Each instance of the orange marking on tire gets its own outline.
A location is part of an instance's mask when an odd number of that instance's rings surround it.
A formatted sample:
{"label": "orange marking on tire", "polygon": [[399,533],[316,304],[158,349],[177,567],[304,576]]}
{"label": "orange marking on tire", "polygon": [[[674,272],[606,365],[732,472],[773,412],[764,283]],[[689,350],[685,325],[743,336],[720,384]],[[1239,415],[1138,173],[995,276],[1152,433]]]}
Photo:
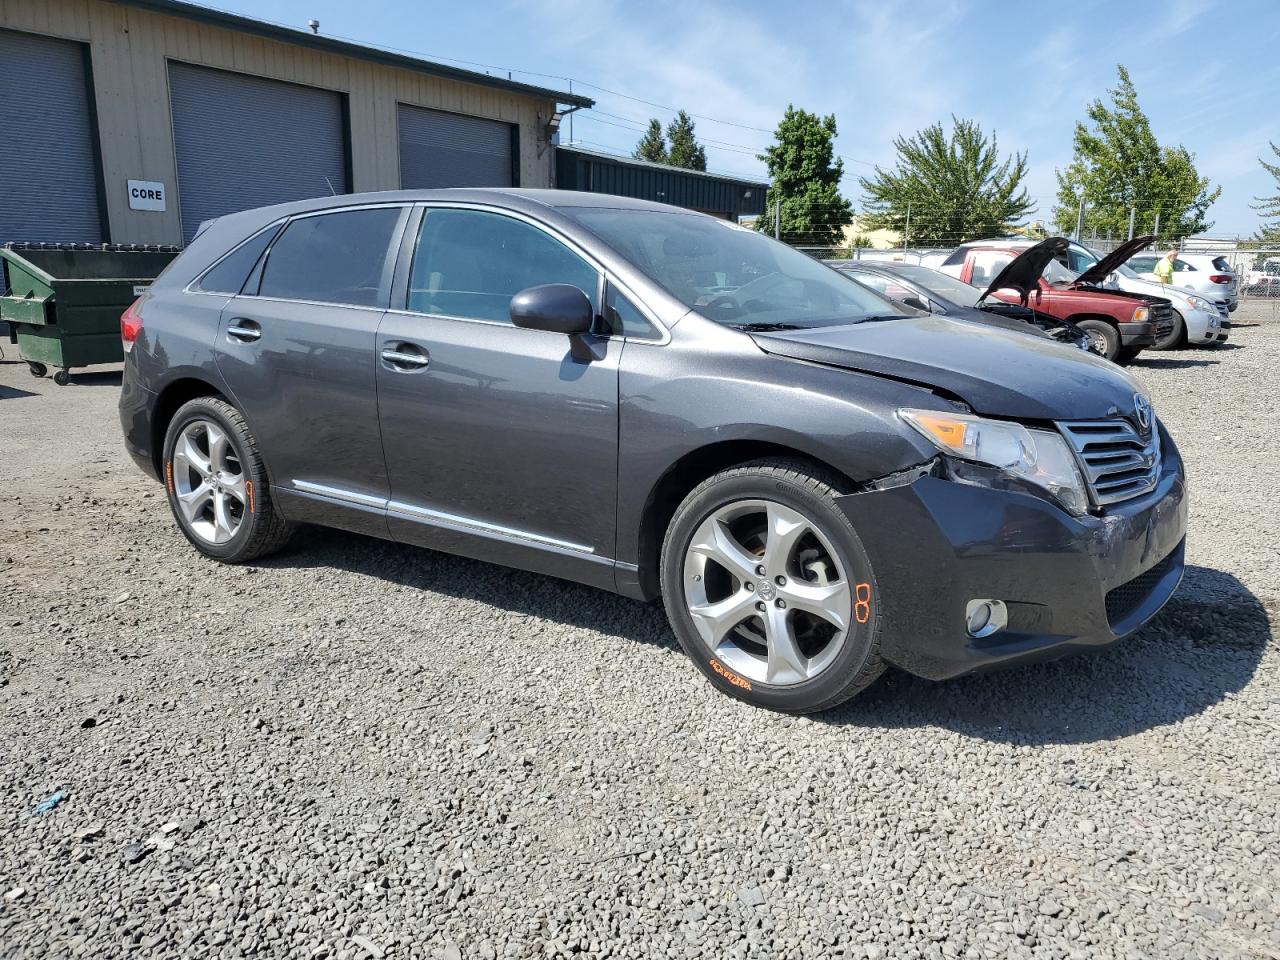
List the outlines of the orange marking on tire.
{"label": "orange marking on tire", "polygon": [[172,471],[172,461],[167,461],[165,468],[165,481],[168,492],[172,494],[174,490]]}
{"label": "orange marking on tire", "polygon": [[710,665],[713,671],[732,685],[736,686],[750,693],[753,687],[749,681],[724,667],[720,664],[718,660],[712,659]]}
{"label": "orange marking on tire", "polygon": [[251,513],[255,512],[253,485],[252,481],[246,479],[245,481],[246,495],[248,503],[248,508]]}
{"label": "orange marking on tire", "polygon": [[870,583],[860,582],[855,585],[855,601],[853,611],[856,620],[860,625],[868,622],[871,611],[870,605],[871,595]]}

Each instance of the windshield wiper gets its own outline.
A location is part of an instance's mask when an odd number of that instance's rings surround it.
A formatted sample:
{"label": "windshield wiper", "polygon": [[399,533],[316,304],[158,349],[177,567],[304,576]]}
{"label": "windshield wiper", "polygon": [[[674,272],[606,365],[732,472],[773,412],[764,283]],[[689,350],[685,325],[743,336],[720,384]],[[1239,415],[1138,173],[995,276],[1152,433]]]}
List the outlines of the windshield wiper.
{"label": "windshield wiper", "polygon": [[888,315],[870,315],[851,322],[858,323],[880,322],[904,319],[910,315],[902,314],[890,314]]}
{"label": "windshield wiper", "polygon": [[802,329],[800,325],[792,323],[776,322],[756,322],[752,323],[735,324],[733,328],[746,332],[773,332],[790,331]]}

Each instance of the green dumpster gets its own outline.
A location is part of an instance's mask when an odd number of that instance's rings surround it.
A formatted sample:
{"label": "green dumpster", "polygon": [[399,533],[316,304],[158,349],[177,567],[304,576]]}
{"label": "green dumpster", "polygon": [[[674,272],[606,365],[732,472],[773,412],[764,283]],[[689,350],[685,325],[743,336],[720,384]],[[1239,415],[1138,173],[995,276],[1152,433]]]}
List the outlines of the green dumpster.
{"label": "green dumpster", "polygon": [[7,287],[0,299],[0,323],[9,322],[10,335],[35,376],[44,376],[50,368],[58,368],[53,380],[62,386],[68,382],[68,369],[93,364],[119,362],[124,358],[120,336],[120,316],[178,254],[178,247],[104,244],[10,243],[0,246],[0,263],[7,277]]}

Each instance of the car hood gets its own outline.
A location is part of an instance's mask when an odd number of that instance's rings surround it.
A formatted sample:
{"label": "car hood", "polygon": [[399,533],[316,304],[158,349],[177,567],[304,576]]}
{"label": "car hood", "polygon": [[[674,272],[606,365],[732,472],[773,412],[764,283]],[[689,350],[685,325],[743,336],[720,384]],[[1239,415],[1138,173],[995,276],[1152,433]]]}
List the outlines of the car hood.
{"label": "car hood", "polygon": [[1104,281],[1106,277],[1127,261],[1135,254],[1156,240],[1155,235],[1145,235],[1126,242],[1099,260],[1075,279],[1077,283],[1089,285],[1098,284]]}
{"label": "car hood", "polygon": [[1135,394],[1142,391],[1140,385],[1117,365],[1075,347],[1013,331],[935,316],[926,316],[813,329],[752,334],[755,343],[768,354],[851,370],[939,389],[964,401],[976,412],[991,416],[1035,420],[1100,419],[1133,412]]}
{"label": "car hood", "polygon": [[1040,278],[1049,261],[1067,251],[1070,241],[1063,237],[1051,237],[1025,250],[1014,259],[1001,271],[995,277],[979,299],[979,304],[984,299],[1001,289],[1014,289],[1020,293],[1023,301],[1027,300],[1030,292],[1038,288]]}

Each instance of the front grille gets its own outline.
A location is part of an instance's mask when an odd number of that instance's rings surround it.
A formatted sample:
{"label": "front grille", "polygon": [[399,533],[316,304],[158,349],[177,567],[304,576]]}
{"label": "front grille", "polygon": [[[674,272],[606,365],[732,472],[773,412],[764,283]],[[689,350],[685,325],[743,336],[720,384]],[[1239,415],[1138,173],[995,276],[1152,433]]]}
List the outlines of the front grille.
{"label": "front grille", "polygon": [[1176,562],[1177,548],[1153,567],[1129,581],[1109,591],[1105,598],[1105,608],[1109,624],[1113,628],[1128,617],[1148,598],[1155,587]]}
{"label": "front grille", "polygon": [[1155,324],[1158,338],[1163,338],[1168,336],[1172,333],[1174,325],[1174,315],[1172,306],[1168,302],[1160,304],[1153,304],[1150,308],[1150,320]]}
{"label": "front grille", "polygon": [[1160,473],[1160,456],[1158,431],[1153,422],[1144,436],[1129,420],[1117,417],[1109,420],[1060,422],[1058,426],[1074,450],[1096,505],[1105,505],[1122,501],[1145,493],[1155,487]]}

